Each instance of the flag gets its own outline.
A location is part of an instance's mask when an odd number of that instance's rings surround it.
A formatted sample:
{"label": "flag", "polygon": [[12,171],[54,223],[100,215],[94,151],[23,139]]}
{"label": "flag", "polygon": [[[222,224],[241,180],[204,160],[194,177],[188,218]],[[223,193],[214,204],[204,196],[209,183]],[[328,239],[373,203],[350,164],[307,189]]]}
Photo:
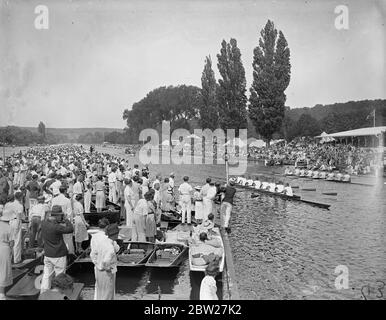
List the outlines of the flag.
{"label": "flag", "polygon": [[375,108],[366,118],[366,120],[369,120],[371,118],[375,118]]}

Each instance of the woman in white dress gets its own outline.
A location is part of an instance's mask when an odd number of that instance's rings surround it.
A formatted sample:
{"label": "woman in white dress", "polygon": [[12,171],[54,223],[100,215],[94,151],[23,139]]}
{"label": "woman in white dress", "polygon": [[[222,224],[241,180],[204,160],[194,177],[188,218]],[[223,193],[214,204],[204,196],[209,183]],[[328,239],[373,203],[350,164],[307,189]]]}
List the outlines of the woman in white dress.
{"label": "woman in white dress", "polygon": [[74,206],[73,211],[74,209],[74,221],[75,237],[76,249],[76,253],[80,254],[83,251],[82,246],[82,242],[88,240],[89,236],[87,231],[87,227],[89,227],[89,225],[85,220],[83,213],[84,213],[83,205],[81,203],[82,199],[82,195],[78,194],[75,198]]}
{"label": "woman in white dress", "polygon": [[135,206],[135,197],[134,192],[132,189],[132,180],[128,179],[125,179],[124,199],[124,203],[126,215],[126,226],[128,227],[132,227],[133,225],[133,213]]}
{"label": "woman in white dress", "polygon": [[195,189],[195,193],[194,191],[193,198],[195,207],[195,218],[197,222],[198,223],[202,223],[204,216],[203,202],[202,199],[200,192],[201,191],[201,187],[200,186],[196,186]]}

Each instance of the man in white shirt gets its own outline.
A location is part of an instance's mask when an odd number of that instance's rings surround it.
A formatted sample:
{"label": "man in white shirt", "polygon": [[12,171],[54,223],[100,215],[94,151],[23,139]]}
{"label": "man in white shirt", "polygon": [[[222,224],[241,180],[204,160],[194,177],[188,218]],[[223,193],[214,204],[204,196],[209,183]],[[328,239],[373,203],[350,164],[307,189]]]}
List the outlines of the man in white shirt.
{"label": "man in white shirt", "polygon": [[47,205],[44,203],[45,199],[44,196],[39,196],[37,200],[39,202],[34,206],[33,206],[29,212],[29,247],[32,248],[34,247],[36,237],[37,237],[37,241],[38,247],[42,247],[41,230],[41,224],[42,222],[45,218],[45,214],[48,209]]}
{"label": "man in white shirt", "polygon": [[109,225],[107,218],[102,218],[99,222],[100,231],[92,235],[90,246],[91,247],[90,258],[94,264],[95,280],[96,278],[94,300],[114,300],[115,296],[115,289],[117,266],[117,258],[116,254],[119,250],[119,246],[105,234]]}
{"label": "man in white shirt", "polygon": [[182,213],[182,224],[186,223],[185,222],[185,216],[187,213],[187,223],[191,225],[191,195],[193,191],[193,189],[189,183],[188,184],[189,178],[190,177],[186,176],[183,179],[184,182],[181,184],[178,190],[180,194],[180,200],[179,202],[181,207]]}
{"label": "man in white shirt", "polygon": [[[161,179],[161,174],[159,173],[156,175],[156,179],[153,181],[152,186],[153,190],[154,189],[154,185],[157,183],[161,184],[160,183]],[[169,180],[169,186],[170,184],[170,178]]]}
{"label": "man in white shirt", "polygon": [[74,202],[76,196],[79,194],[83,196],[84,192],[83,177],[82,175],[79,175],[77,179],[77,182],[74,184],[72,192],[73,194],[72,198]]}
{"label": "man in white shirt", "polygon": [[60,178],[61,180],[61,176],[59,175],[57,176],[56,177],[55,183],[54,181],[50,186],[49,189],[52,193],[54,197],[60,194],[59,189],[61,185],[62,184]]}
{"label": "man in white shirt", "polygon": [[12,240],[14,241],[13,252],[13,258],[15,264],[22,262],[22,229],[23,207],[22,203],[23,199],[23,194],[19,191],[17,191],[14,196],[15,198],[13,202],[9,202],[4,205],[3,213],[8,210],[12,213],[10,215],[16,217],[9,222],[12,232]]}
{"label": "man in white shirt", "polygon": [[169,186],[173,188],[174,188],[175,184],[174,181],[175,175],[173,171],[171,174],[170,172],[169,182]]}
{"label": "man in white shirt", "polygon": [[109,190],[109,201],[114,203],[117,204],[117,180],[116,173],[116,169],[114,166],[108,176]]}

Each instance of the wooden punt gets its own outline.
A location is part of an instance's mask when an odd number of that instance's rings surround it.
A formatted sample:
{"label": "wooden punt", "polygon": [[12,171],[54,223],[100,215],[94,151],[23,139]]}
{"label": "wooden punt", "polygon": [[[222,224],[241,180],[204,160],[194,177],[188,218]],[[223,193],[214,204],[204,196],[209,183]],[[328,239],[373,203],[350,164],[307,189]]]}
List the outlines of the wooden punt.
{"label": "wooden punt", "polygon": [[[41,258],[40,264],[38,264],[33,267],[11,287],[6,293],[7,299],[14,300],[37,300],[40,294],[40,286],[43,273],[44,266]],[[83,283],[74,283],[74,286],[72,292],[68,294],[69,300],[76,300],[80,299],[80,295],[84,285]]]}
{"label": "wooden punt", "polygon": [[137,267],[144,266],[154,251],[156,247],[154,243],[148,242],[137,242],[132,241],[128,242],[124,242],[122,245],[120,250],[117,255],[118,263],[118,267]]}
{"label": "wooden punt", "polygon": [[[181,224],[181,214],[177,212],[170,212],[163,211],[161,214],[161,221],[163,221],[168,222],[168,224],[172,227]],[[194,211],[192,211],[191,214],[191,223],[195,225],[197,224],[196,220],[194,216]]]}
{"label": "wooden punt", "polygon": [[[236,185],[242,188],[255,191],[259,193],[266,194],[266,195],[280,197],[287,200],[292,200],[301,202],[325,209],[329,209],[330,205],[328,204],[320,203],[312,201],[301,199],[301,197],[296,195],[290,196],[289,196],[285,194],[272,192],[265,190],[261,189],[257,189],[253,187],[240,185],[241,184]],[[251,198],[256,197],[252,192]]]}
{"label": "wooden punt", "polygon": [[[189,263],[190,271],[197,272],[205,272],[205,270],[208,265],[199,265],[201,266],[195,265],[193,263],[193,259],[191,250],[189,250]],[[222,256],[220,260],[219,267],[219,272],[223,272],[225,261],[225,257],[224,244],[221,235],[217,236],[216,238],[220,239],[222,251]],[[195,244],[191,244],[192,247]]]}
{"label": "wooden punt", "polygon": [[87,222],[88,222],[90,226],[98,226],[98,221],[103,218],[107,218],[108,219],[110,223],[118,223],[119,225],[121,218],[121,207],[118,205],[106,200],[106,207],[99,213],[96,211],[95,202],[91,201],[90,212],[88,213],[84,213],[84,217]]}
{"label": "wooden punt", "polygon": [[[153,252],[155,248],[155,244],[150,242],[139,242],[133,241],[125,242],[119,241],[120,249],[117,254],[117,267],[140,267],[145,265],[150,256]],[[90,253],[91,249],[89,248],[79,256],[77,260],[74,264],[82,264],[87,263],[91,265],[92,261],[90,257]]]}
{"label": "wooden punt", "polygon": [[[146,264],[147,267],[164,268],[179,267],[186,257],[188,251],[188,247],[182,244],[178,243],[157,243],[155,249],[150,256]],[[174,248],[178,248],[179,252],[178,254],[174,254],[170,251]]]}

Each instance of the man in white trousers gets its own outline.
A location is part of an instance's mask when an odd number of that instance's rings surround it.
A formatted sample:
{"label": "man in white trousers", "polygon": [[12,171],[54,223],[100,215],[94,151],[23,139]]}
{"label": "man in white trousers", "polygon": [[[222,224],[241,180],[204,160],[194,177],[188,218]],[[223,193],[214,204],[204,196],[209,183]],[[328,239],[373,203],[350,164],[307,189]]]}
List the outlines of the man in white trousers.
{"label": "man in white trousers", "polygon": [[192,186],[188,183],[190,177],[186,176],[183,179],[184,182],[181,184],[178,190],[180,195],[180,199],[179,203],[181,207],[182,213],[182,221],[181,221],[184,225],[185,221],[185,217],[187,214],[187,223],[191,225],[191,204],[192,206],[191,199],[191,195],[193,191],[193,190]]}
{"label": "man in white trousers", "polygon": [[117,204],[117,184],[116,167],[113,167],[111,171],[108,176],[109,190],[109,201],[115,203],[113,204]]}

